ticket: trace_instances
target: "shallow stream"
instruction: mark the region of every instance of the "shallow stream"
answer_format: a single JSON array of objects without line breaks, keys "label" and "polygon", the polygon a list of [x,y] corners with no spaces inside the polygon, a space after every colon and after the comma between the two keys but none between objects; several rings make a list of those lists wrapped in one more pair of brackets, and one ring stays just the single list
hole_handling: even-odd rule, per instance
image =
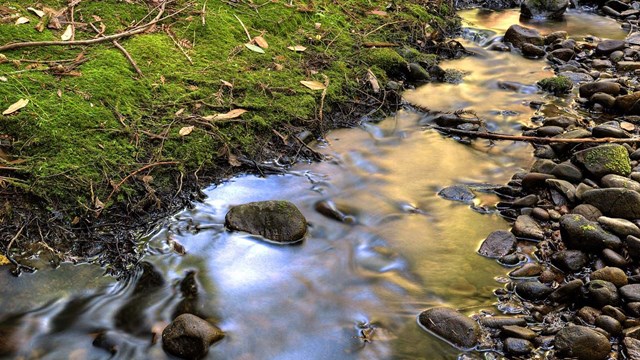
[{"label": "shallow stream", "polygon": [[[423,309],[436,305],[448,305],[472,314],[483,310],[496,313],[492,292],[506,275],[507,269],[475,253],[481,242],[491,231],[510,227],[495,211],[496,197],[481,190],[488,184],[505,184],[519,168],[527,168],[532,160],[530,145],[505,142],[494,144],[480,139],[468,146],[424,128],[427,118],[415,112],[401,111],[392,118],[353,129],[333,131],[315,148],[331,158],[327,162],[297,165],[286,175],[261,177],[243,176],[204,190],[208,199],[175,215],[146,239],[147,258],[166,281],[162,284],[143,278],[148,287],[136,286],[136,278],[126,284],[101,275],[103,270],[94,266],[65,264],[54,270],[44,267],[36,273],[15,278],[6,271],[0,272],[3,295],[0,299],[0,352],[16,351],[5,358],[50,359],[168,359],[159,342],[153,342],[151,332],[169,321],[177,306],[193,306],[227,333],[224,339],[210,348],[209,359],[454,359],[460,352],[421,330],[415,318]],[[425,108],[442,111],[473,110],[493,130],[515,133],[536,114],[558,114],[569,110],[570,101],[538,93],[534,82],[553,75],[543,60],[527,60],[514,53],[492,52],[482,48],[518,20],[516,11],[494,12],[471,10],[460,13],[468,27],[463,44],[478,55],[444,63],[442,67],[459,69],[466,73],[461,84],[429,84],[405,94],[406,99]],[[267,199],[285,199],[297,204],[310,223],[308,236],[300,245],[275,246],[245,234],[224,230],[224,216],[232,205]],[[589,35],[621,39],[626,35],[614,21],[586,13],[571,12],[564,23],[529,23],[545,32],[564,30],[577,37]],[[441,188],[462,183],[478,190],[472,204],[444,200],[436,194]],[[178,283],[193,270],[200,288],[197,300],[187,304],[182,300]],[[350,217],[350,223],[335,221],[314,209],[319,201],[332,201]],[[119,350],[114,354],[92,344],[97,337],[104,344],[112,344]],[[542,110],[534,110],[528,103],[534,100],[548,103]],[[502,81],[519,84],[505,91]],[[182,246],[187,254],[177,254]]]}]

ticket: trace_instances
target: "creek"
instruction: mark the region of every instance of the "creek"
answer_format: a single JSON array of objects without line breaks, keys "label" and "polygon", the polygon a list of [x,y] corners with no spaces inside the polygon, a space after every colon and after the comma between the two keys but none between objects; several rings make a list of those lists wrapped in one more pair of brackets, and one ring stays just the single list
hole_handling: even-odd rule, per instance
[{"label": "creek", "polygon": [[[37,273],[13,278],[7,270],[0,273],[3,295],[0,299],[0,350],[9,358],[46,359],[168,359],[159,342],[152,342],[151,330],[166,324],[179,304],[184,305],[178,283],[193,270],[200,290],[193,304],[227,333],[225,338],[211,347],[208,359],[455,359],[460,351],[420,329],[415,318],[423,309],[438,305],[451,306],[469,314],[484,311],[498,313],[492,291],[502,286],[508,269],[476,254],[479,244],[491,231],[509,228],[509,223],[498,215],[495,206],[499,198],[484,190],[488,184],[505,184],[515,172],[532,164],[532,149],[528,144],[477,140],[467,145],[424,128],[430,117],[404,109],[391,118],[350,129],[331,131],[315,148],[329,157],[324,163],[298,163],[286,174],[265,177],[242,176],[204,190],[208,198],[171,218],[143,241],[145,258],[166,281],[143,289],[135,283],[149,280],[143,273],[124,283],[103,275],[99,266],[63,264],[55,270],[43,263]],[[461,70],[464,75],[460,84],[428,84],[403,94],[408,102],[436,111],[473,110],[491,130],[516,134],[537,115],[555,115],[572,111],[572,97],[559,98],[539,92],[534,83],[553,74],[545,60],[528,60],[515,53],[491,52],[484,48],[512,24],[519,22],[517,10],[497,11],[476,10],[461,11],[465,24],[463,44],[477,55],[442,63],[443,68]],[[269,244],[249,235],[225,230],[224,216],[232,205],[268,199],[287,199],[298,206],[310,223],[308,235],[299,245],[283,246]],[[615,21],[584,12],[569,12],[563,22],[526,23],[546,33],[564,29],[575,38],[591,35],[621,40],[626,34]],[[436,195],[441,188],[463,183],[478,191],[472,203],[447,201]],[[351,223],[335,221],[314,209],[319,201],[331,201],[351,217]],[[116,345],[115,355],[92,344],[97,336],[103,343]],[[547,104],[538,111],[528,104],[536,100]],[[178,243],[187,253],[177,254]],[[517,83],[505,90],[504,82]]]}]

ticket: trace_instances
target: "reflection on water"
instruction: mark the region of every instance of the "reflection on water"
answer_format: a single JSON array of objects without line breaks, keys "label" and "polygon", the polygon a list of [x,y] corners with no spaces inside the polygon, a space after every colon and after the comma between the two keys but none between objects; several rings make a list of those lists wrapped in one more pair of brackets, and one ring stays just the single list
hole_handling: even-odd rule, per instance
[{"label": "reflection on water", "polygon": [[[470,312],[493,309],[492,289],[498,286],[494,279],[507,272],[495,262],[474,254],[481,240],[491,231],[509,227],[505,221],[492,212],[485,214],[471,210],[469,205],[440,199],[436,194],[442,187],[454,184],[504,184],[517,169],[530,165],[529,145],[477,141],[470,147],[421,128],[419,114],[404,111],[378,124],[366,124],[357,129],[332,131],[318,149],[333,158],[320,164],[299,164],[287,175],[266,177],[244,176],[205,190],[208,199],[178,214],[148,239],[146,260],[154,264],[132,281],[121,283],[100,276],[98,267],[65,265],[60,269],[12,279],[7,272],[0,272],[3,295],[0,311],[0,357],[38,359],[168,359],[153,334],[184,310],[215,321],[228,335],[210,349],[209,359],[454,359],[458,351],[422,331],[415,322],[418,313],[429,306],[444,304]],[[477,47],[478,56],[443,64],[444,68],[455,67],[469,72],[461,85],[430,84],[405,94],[408,100],[436,110],[472,109],[498,131],[513,131],[535,113],[527,104],[536,98],[562,105],[562,99],[546,98],[530,88],[538,79],[551,75],[542,61],[530,61],[511,54],[488,52]],[[276,246],[242,233],[231,233],[224,229],[224,216],[232,205],[267,199],[288,199],[297,205],[310,222],[308,238],[296,246]],[[330,201],[353,220],[344,224],[319,213],[315,208],[319,201]],[[474,24],[492,29],[505,22],[492,15],[480,16],[476,10]],[[478,192],[473,207],[491,209],[497,198]],[[571,23],[591,18],[574,13],[565,26],[569,29],[580,26]],[[187,251],[184,256],[174,252],[179,243]]]}]

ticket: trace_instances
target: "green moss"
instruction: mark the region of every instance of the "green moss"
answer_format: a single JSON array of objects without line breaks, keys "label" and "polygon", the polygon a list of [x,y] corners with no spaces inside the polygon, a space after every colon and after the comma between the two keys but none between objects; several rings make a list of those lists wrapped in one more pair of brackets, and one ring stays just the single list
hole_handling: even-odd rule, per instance
[{"label": "green moss", "polygon": [[595,231],[596,229],[596,227],[592,225],[588,225],[589,224],[585,225],[581,225],[580,227],[584,232],[589,231]]},{"label": "green moss", "polygon": [[388,48],[376,48],[365,50],[362,54],[362,61],[369,66],[375,66],[385,71],[389,76],[396,77],[403,76],[407,71],[408,63],[399,53],[392,49]]},{"label": "green moss", "polygon": [[569,93],[573,87],[573,82],[568,78],[564,76],[557,76],[543,79],[538,81],[538,85],[545,91],[558,95]]},{"label": "green moss", "polygon": [[603,145],[589,149],[585,157],[585,162],[588,164],[601,164],[611,173],[617,174],[625,176],[631,173],[631,166],[626,148],[620,145],[608,144],[610,145]]}]

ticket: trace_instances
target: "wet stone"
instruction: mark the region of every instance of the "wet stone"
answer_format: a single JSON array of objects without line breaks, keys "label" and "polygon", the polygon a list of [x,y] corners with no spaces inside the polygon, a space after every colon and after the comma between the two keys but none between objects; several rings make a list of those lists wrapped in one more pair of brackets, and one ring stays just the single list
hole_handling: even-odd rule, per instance
[{"label": "wet stone", "polygon": [[556,163],[548,159],[537,159],[533,164],[531,167],[531,173],[536,173],[549,174],[553,171],[556,166]]},{"label": "wet stone", "polygon": [[623,270],[619,268],[615,267],[607,267],[609,266],[596,270],[589,275],[592,280],[601,280],[613,283],[617,287],[627,285],[628,281],[627,276]]},{"label": "wet stone", "polygon": [[262,201],[244,204],[232,207],[227,214],[225,218],[225,225],[232,230],[244,231],[256,235],[260,235],[267,239],[280,243],[291,243],[299,241],[305,236],[307,229],[307,222],[305,218],[295,205],[287,201]]},{"label": "wet stone", "polygon": [[513,25],[508,28],[505,34],[503,40],[506,43],[510,43],[517,48],[521,48],[524,43],[529,43],[535,45],[544,45],[544,40],[538,31],[534,29],[528,28],[518,25]]},{"label": "wet stone", "polygon": [[581,270],[588,262],[588,256],[584,252],[577,250],[563,250],[555,253],[551,256],[551,260],[553,265],[564,271],[573,272]]},{"label": "wet stone", "polygon": [[576,190],[574,185],[567,181],[558,179],[549,179],[545,181],[549,187],[558,191],[565,196],[567,200],[571,203],[575,202],[576,198]]},{"label": "wet stone", "polygon": [[556,157],[556,155],[553,149],[548,145],[543,145],[541,146],[537,146],[534,151],[534,155],[536,158],[543,159],[552,159]]},{"label": "wet stone", "polygon": [[603,313],[599,310],[595,308],[589,306],[585,306],[581,308],[580,308],[576,314],[579,318],[588,324],[592,324],[591,325],[595,324],[595,319]]},{"label": "wet stone", "polygon": [[523,45],[522,43],[521,49],[523,56],[524,56],[528,58],[540,58],[546,55],[545,51],[542,47],[538,46],[528,43],[524,43]]},{"label": "wet stone", "polygon": [[620,289],[620,293],[624,299],[628,302],[640,302],[640,284],[631,284],[623,286]]},{"label": "wet stone", "polygon": [[419,316],[418,320],[422,327],[440,337],[451,343],[458,348],[467,349],[473,348],[478,342],[480,335],[480,326],[473,320],[453,309],[444,307],[437,307],[423,311]]},{"label": "wet stone", "polygon": [[612,266],[622,268],[626,268],[627,264],[626,260],[623,256],[616,252],[610,249],[604,249],[602,252],[602,257],[605,263]]},{"label": "wet stone", "polygon": [[[594,137],[599,138],[606,138],[610,137],[615,138],[629,138],[630,136],[628,133],[618,126],[607,124],[603,124],[597,126],[592,129],[592,133]],[[592,95],[591,101],[595,103],[594,98],[597,97],[608,99],[605,101],[600,102],[608,108],[613,107],[615,100],[612,96],[606,94],[599,93]]]},{"label": "wet stone", "polygon": [[588,327],[576,325],[563,328],[557,334],[555,340],[555,347],[558,354],[567,357],[573,357],[582,360],[603,360],[607,359],[611,348],[608,338],[600,333]]},{"label": "wet stone", "polygon": [[509,276],[514,278],[518,278],[535,277],[539,275],[543,272],[544,268],[540,264],[536,263],[528,263],[510,272]]},{"label": "wet stone", "polygon": [[501,334],[502,337],[508,338],[508,337],[524,339],[532,341],[537,335],[535,332],[526,327],[514,325],[508,325],[503,327]]},{"label": "wet stone", "polygon": [[637,104],[640,99],[640,92],[636,92],[631,94],[618,96],[615,101],[614,106],[615,110],[624,114],[632,115],[636,115],[640,113],[640,109]]},{"label": "wet stone", "polygon": [[640,259],[640,238],[633,236],[629,235],[624,241],[627,248],[627,250],[630,256],[634,259]]},{"label": "wet stone", "polygon": [[557,288],[554,292],[549,295],[548,300],[552,302],[559,303],[569,303],[575,301],[579,295],[584,284],[582,280],[578,279],[574,279],[565,284],[564,284]]},{"label": "wet stone", "polygon": [[577,206],[572,210],[572,214],[582,215],[585,218],[590,221],[595,221],[602,216],[602,213],[594,206],[586,204],[581,204]]},{"label": "wet stone", "polygon": [[527,281],[516,284],[515,293],[523,299],[533,301],[537,301],[545,299],[553,290],[553,289],[546,285],[537,281]]},{"label": "wet stone", "polygon": [[626,319],[626,315],[618,308],[608,305],[602,308],[602,313],[615,319],[621,323],[625,321]]},{"label": "wet stone", "polygon": [[527,340],[518,338],[508,338],[504,340],[505,353],[516,356],[520,355],[524,355],[528,354],[532,352],[534,348],[531,342]]},{"label": "wet stone", "polygon": [[562,48],[551,51],[549,55],[552,57],[563,61],[566,62],[574,58],[575,56],[575,52],[571,49],[563,48]]},{"label": "wet stone", "polygon": [[463,185],[454,185],[445,188],[439,191],[438,195],[444,199],[454,201],[458,201],[468,203],[472,201],[476,196],[467,186]]},{"label": "wet stone", "polygon": [[495,329],[499,329],[506,326],[518,326],[523,327],[527,325],[527,323],[525,319],[521,317],[501,316],[492,316],[490,317],[484,317],[479,320],[480,324],[486,327]]},{"label": "wet stone", "polygon": [[532,210],[532,214],[531,215],[535,218],[542,221],[548,221],[550,218],[550,216],[547,210],[537,207]]},{"label": "wet stone", "polygon": [[500,258],[515,251],[517,242],[515,237],[510,231],[498,230],[491,233],[483,242],[478,252],[482,255],[491,258]]},{"label": "wet stone", "polygon": [[556,178],[552,175],[532,172],[527,174],[522,180],[522,184],[523,190],[528,191],[543,188],[546,186],[546,180]]},{"label": "wet stone", "polygon": [[626,350],[628,360],[640,360],[640,340],[632,338],[626,337],[625,337],[623,341],[624,346]]},{"label": "wet stone", "polygon": [[625,147],[621,145],[613,144],[606,144],[579,151],[574,154],[574,160],[585,168],[592,174],[599,178],[609,174],[615,174],[625,176],[629,176],[631,169],[629,155]]},{"label": "wet stone", "polygon": [[551,174],[555,176],[559,179],[561,179],[572,182],[577,183],[581,181],[583,177],[582,172],[578,167],[573,164],[569,162],[562,162],[564,163],[557,164],[554,168]]},{"label": "wet stone", "polygon": [[515,236],[527,239],[540,240],[544,239],[544,231],[540,225],[531,217],[527,215],[519,215],[511,231]]},{"label": "wet stone", "polygon": [[610,305],[614,306],[618,304],[620,298],[617,289],[615,285],[609,282],[601,280],[593,280],[587,284],[587,290],[589,301],[596,306],[601,308],[606,305]]},{"label": "wet stone", "polygon": [[196,316],[189,314],[182,314],[175,319],[164,329],[162,336],[163,348],[169,353],[180,358],[191,359],[195,359],[203,357],[208,351],[211,344],[221,339],[224,335],[220,329],[206,321]]},{"label": "wet stone", "polygon": [[595,250],[605,248],[619,248],[621,245],[621,240],[614,235],[603,230],[598,223],[590,221],[585,218],[581,215],[573,214],[563,215],[560,220],[560,224],[563,241],[572,248],[576,249],[591,250]]},{"label": "wet stone", "polygon": [[[640,302],[630,302],[625,304],[625,309],[626,307],[627,313],[631,316],[636,317],[640,316]],[[637,327],[633,333],[633,336],[640,339],[640,326],[637,326]],[[631,319],[627,319],[625,323],[625,328],[627,328]],[[631,326],[636,326],[638,321],[636,318],[635,321],[633,325]]]},{"label": "wet stone", "polygon": [[617,175],[613,174],[610,174],[602,177],[601,182],[603,187],[610,188],[623,188],[640,192],[640,183],[624,176]]},{"label": "wet stone", "polygon": [[[557,75],[559,76],[563,76],[570,79],[574,84],[576,84],[594,81],[594,77],[589,74],[584,73],[580,72],[570,71],[562,71]],[[568,49],[562,49],[561,50],[565,51]]]},{"label": "wet stone", "polygon": [[624,49],[626,45],[624,41],[620,40],[604,40],[597,44],[596,50],[596,54],[601,55],[608,55],[615,51],[622,50]]},{"label": "wet stone", "polygon": [[623,332],[624,336],[626,337],[635,339],[640,340],[640,326],[634,326],[624,329]]},{"label": "wet stone", "polygon": [[602,315],[596,318],[595,325],[600,328],[604,330],[612,336],[616,336],[622,333],[622,326],[618,320],[606,315]]},{"label": "wet stone", "polygon": [[543,125],[548,126],[557,126],[565,128],[576,125],[576,121],[575,119],[564,116],[560,116],[556,117],[552,117],[548,118],[543,121]]},{"label": "wet stone", "polygon": [[637,237],[640,236],[640,228],[630,221],[625,219],[613,218],[602,216],[598,218],[598,222],[603,226],[618,236],[625,237],[629,235],[632,235]]},{"label": "wet stone", "polygon": [[580,97],[589,98],[597,93],[603,93],[608,94],[613,96],[617,96],[620,92],[621,88],[619,84],[614,82],[606,81],[601,81],[599,82],[593,82],[584,84],[579,87],[579,91]]},{"label": "wet stone", "polygon": [[499,258],[498,262],[506,266],[513,266],[518,264],[526,260],[523,255],[515,253],[511,253],[513,254],[506,255],[500,258]]},{"label": "wet stone", "polygon": [[620,188],[609,188],[605,189],[595,189],[587,191],[582,194],[582,199],[584,203],[590,204],[596,207],[606,216],[617,218],[630,219],[635,219],[640,218],[640,193],[628,189]]},{"label": "wet stone", "polygon": [[513,205],[513,206],[522,207],[529,207],[534,206],[538,203],[538,198],[536,194],[531,194],[524,197],[514,200]]}]

